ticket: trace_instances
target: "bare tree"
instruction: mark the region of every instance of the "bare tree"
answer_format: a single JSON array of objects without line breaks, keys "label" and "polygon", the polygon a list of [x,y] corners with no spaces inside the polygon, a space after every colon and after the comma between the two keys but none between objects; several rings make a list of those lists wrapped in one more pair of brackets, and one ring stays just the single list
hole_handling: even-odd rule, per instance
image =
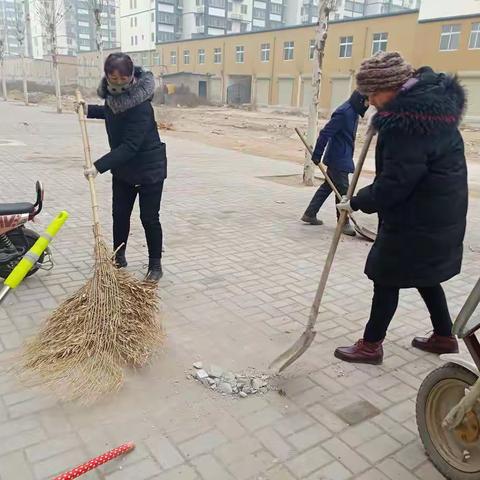
[{"label": "bare tree", "polygon": [[5,43],[4,39],[0,39],[0,67],[2,79],[2,88],[4,101],[8,101],[7,86],[6,81],[5,60]]},{"label": "bare tree", "polygon": [[25,61],[25,48],[26,26],[26,20],[27,20],[25,8],[25,2],[24,0],[20,2],[15,2],[15,12],[16,30],[15,28],[16,39],[20,48],[20,53],[22,70],[23,88],[24,99],[25,105],[29,105],[28,96],[28,89],[26,68]]},{"label": "bare tree", "polygon": [[66,3],[69,0],[35,0],[35,9],[46,36],[49,44],[54,74],[55,91],[57,103],[57,113],[62,113],[62,105],[60,81],[58,58],[58,30],[60,25],[64,22],[66,15],[70,9],[70,5]]},{"label": "bare tree", "polygon": [[0,65],[2,80],[2,89],[4,101],[8,101],[7,84],[6,79],[5,58],[7,53],[8,43],[8,28],[6,20],[5,3],[3,5],[3,13],[2,36],[0,39]]},{"label": "bare tree", "polygon": [[104,56],[103,51],[104,47],[102,33],[102,13],[106,12],[108,7],[108,0],[88,0],[89,8],[93,17],[95,26],[95,33],[96,45],[98,53],[99,70],[102,75],[103,70]]},{"label": "bare tree", "polygon": [[[313,145],[316,139],[318,125],[319,105],[322,78],[323,74],[322,69],[328,30],[328,22],[330,13],[336,8],[336,0],[321,0],[319,4],[318,19],[315,38],[315,45],[312,80],[313,89],[312,102],[309,109],[308,128],[307,138],[310,145]],[[306,150],[303,177],[303,183],[312,187],[314,176],[314,165],[311,160],[309,153]]]}]

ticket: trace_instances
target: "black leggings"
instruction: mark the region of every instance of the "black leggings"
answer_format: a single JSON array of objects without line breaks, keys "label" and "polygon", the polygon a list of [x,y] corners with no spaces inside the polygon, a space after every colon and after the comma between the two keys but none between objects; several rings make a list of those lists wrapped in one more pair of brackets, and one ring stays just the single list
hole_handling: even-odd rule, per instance
[{"label": "black leggings", "polygon": [[137,186],[131,185],[113,177],[113,200],[112,204],[113,222],[113,237],[115,250],[122,244],[126,247],[130,230],[130,219],[132,211],[137,195],[139,196],[140,216],[142,224],[144,228],[147,242],[149,258],[154,259],[159,259],[162,255],[162,251],[163,235],[159,217],[160,204],[163,190],[163,181],[153,184]]},{"label": "black leggings", "polygon": [[[385,287],[374,283],[374,292],[371,310],[370,318],[366,326],[364,334],[364,340],[371,342],[377,342],[383,340],[386,335],[388,327],[394,315],[398,305],[399,295],[399,287]],[[448,336],[452,335],[452,324],[445,295],[441,284],[430,287],[417,288],[428,309],[434,330],[437,335]]]}]

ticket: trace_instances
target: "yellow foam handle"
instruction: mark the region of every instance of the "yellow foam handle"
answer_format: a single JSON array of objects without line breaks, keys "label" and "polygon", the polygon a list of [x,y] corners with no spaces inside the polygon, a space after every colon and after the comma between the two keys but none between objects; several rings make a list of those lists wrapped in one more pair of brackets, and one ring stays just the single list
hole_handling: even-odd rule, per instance
[{"label": "yellow foam handle", "polygon": [[43,235],[39,237],[35,243],[20,261],[5,280],[4,285],[14,290],[21,283],[38,259],[45,251],[51,241],[62,227],[69,216],[69,215],[66,211],[62,211],[52,221],[45,231]]}]

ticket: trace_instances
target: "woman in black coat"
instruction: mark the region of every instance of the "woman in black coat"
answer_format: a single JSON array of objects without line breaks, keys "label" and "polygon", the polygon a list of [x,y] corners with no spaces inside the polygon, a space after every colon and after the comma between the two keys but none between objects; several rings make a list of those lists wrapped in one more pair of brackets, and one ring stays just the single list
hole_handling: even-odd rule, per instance
[{"label": "woman in black coat", "polygon": [[113,178],[113,238],[117,264],[120,269],[127,266],[125,254],[130,228],[130,218],[137,194],[139,198],[140,216],[146,235],[149,258],[147,281],[158,281],[163,275],[161,261],[163,237],[159,213],[164,181],[167,176],[167,162],[165,145],[160,139],[151,102],[154,94],[155,84],[153,74],[134,66],[130,57],[122,53],[112,53],[106,60],[104,69],[105,75],[98,89],[98,95],[105,100],[105,105],[87,105],[87,118],[104,119],[111,151],[95,162],[93,168],[85,172],[86,176],[111,171]]},{"label": "woman in black coat", "polygon": [[379,133],[376,151],[376,177],[374,183],[360,190],[352,200],[339,205],[340,210],[360,210],[367,213],[378,213],[380,221],[378,235],[367,259],[365,273],[374,283],[374,294],[370,317],[362,339],[353,346],[337,348],[335,356],[346,361],[362,363],[381,363],[383,359],[382,343],[398,305],[399,289],[416,287],[428,307],[434,331],[430,338],[416,337],[411,344],[415,347],[433,353],[450,353],[458,351],[458,344],[451,331],[452,324],[445,296],[441,284],[459,273],[461,269],[468,199],[467,171],[462,137],[458,129],[465,103],[465,93],[456,78],[434,72],[427,66],[414,73],[398,53],[382,54],[364,62],[357,77],[358,87],[379,110],[372,123]]}]

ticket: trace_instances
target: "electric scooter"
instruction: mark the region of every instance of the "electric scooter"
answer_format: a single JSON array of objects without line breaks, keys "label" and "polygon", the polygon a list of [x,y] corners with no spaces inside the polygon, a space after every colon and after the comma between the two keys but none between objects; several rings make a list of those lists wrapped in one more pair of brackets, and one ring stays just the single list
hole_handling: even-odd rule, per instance
[{"label": "electric scooter", "polygon": [[[0,278],[7,278],[12,271],[25,254],[34,244],[39,237],[38,233],[24,226],[29,221],[33,221],[36,216],[42,211],[44,195],[43,185],[37,181],[36,184],[36,203],[25,202],[17,203],[0,203]],[[41,255],[26,276],[32,275],[40,269],[50,270],[53,266],[53,261],[51,255],[49,248]]]},{"label": "electric scooter", "polygon": [[480,301],[480,279],[464,304],[453,326],[453,333],[466,344],[472,359],[466,358],[459,354],[448,354],[440,356],[446,363],[429,374],[422,383],[418,392],[416,406],[418,430],[425,449],[430,458],[439,471],[449,480],[480,480],[480,344],[475,332],[480,329],[480,311],[476,309]]}]

